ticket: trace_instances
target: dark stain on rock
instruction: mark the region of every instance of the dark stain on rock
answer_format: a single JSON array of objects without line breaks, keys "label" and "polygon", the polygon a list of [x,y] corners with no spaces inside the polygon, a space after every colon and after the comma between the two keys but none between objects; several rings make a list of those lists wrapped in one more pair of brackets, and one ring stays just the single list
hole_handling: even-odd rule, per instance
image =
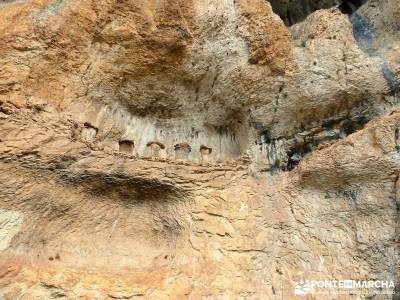
[{"label": "dark stain on rock", "polygon": [[377,36],[376,30],[372,24],[365,18],[356,13],[355,13],[349,17],[352,24],[354,37],[359,47],[366,53],[370,55],[377,55],[377,50],[375,46],[374,47],[374,42]]}]

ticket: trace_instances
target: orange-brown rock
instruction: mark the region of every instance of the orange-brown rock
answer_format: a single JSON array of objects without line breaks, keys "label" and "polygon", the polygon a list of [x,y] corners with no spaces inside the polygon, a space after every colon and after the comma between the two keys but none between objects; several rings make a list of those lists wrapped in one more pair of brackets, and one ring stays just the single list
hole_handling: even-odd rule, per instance
[{"label": "orange-brown rock", "polygon": [[400,113],[399,109],[400,69],[399,2],[394,0],[344,1],[310,1],[212,0],[207,1],[139,0],[28,0],[0,2],[0,299],[297,299],[296,288],[304,280],[377,280],[394,282],[395,288],[358,288],[350,295],[338,294],[344,290],[315,288],[307,291],[306,299],[395,299],[400,291],[399,236]]}]

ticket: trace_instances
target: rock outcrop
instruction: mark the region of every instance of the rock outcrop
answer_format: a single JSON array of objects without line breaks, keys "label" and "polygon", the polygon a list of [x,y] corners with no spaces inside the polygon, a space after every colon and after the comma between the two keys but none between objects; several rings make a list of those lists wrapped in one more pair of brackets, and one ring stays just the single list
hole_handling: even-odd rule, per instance
[{"label": "rock outcrop", "polygon": [[[373,298],[398,299],[400,291],[400,186],[399,182],[400,164],[400,4],[397,0],[341,1],[308,1],[220,0],[200,1],[162,0],[19,0],[0,3],[0,299],[255,299],[295,299],[294,286],[302,280],[389,280],[397,285],[386,293],[370,287],[365,295],[342,296],[351,299]],[[337,299],[334,289],[325,299]]]}]

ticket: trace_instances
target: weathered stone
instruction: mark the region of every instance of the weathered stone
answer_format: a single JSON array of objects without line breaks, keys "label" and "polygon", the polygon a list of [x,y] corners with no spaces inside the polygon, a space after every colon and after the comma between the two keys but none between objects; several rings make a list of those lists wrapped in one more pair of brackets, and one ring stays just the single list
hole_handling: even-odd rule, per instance
[{"label": "weathered stone", "polygon": [[[253,0],[202,1],[30,0],[0,2],[0,298],[10,299],[296,299],[293,288],[302,280],[394,280],[399,293],[400,113],[398,108],[400,71],[400,2],[393,0],[346,1],[271,1]],[[382,291],[370,289],[365,297],[378,298]]]},{"label": "weathered stone", "polygon": [[0,209],[0,251],[4,251],[9,247],[11,242],[13,238],[19,231],[23,221],[23,216],[18,212],[4,209]]}]

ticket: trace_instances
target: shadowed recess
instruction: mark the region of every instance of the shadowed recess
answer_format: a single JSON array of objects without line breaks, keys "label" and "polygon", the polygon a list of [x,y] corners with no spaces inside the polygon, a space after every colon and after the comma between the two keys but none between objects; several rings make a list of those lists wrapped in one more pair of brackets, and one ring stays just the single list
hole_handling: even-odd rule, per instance
[{"label": "shadowed recess", "polygon": [[281,17],[281,18],[287,26],[291,26],[297,23],[304,21],[307,17],[309,15],[315,11],[321,9],[327,9],[333,7],[338,7],[341,11],[343,13],[350,15],[354,13],[361,6],[367,2],[367,0],[269,0],[274,12]]},{"label": "shadowed recess", "polygon": [[125,204],[131,204],[147,202],[161,202],[185,198],[187,195],[187,191],[170,183],[163,182],[156,179],[148,179],[141,177],[133,177],[122,174],[112,174],[90,173],[85,172],[80,174],[76,174],[72,177],[64,178],[69,184],[78,185],[84,188],[85,191],[91,195],[104,197],[118,199]]}]

